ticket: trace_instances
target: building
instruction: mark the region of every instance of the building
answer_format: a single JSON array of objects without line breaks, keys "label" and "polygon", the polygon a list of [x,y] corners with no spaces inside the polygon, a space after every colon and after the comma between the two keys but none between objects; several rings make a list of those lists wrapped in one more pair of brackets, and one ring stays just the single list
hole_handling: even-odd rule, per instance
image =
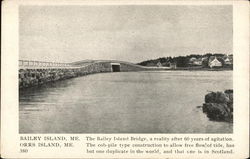
[{"label": "building", "polygon": [[227,54],[225,57],[224,55],[223,61],[224,59],[224,64],[227,65],[232,65],[232,63]]},{"label": "building", "polygon": [[208,60],[208,57],[206,56],[201,58],[203,59],[202,60],[203,62]]},{"label": "building", "polygon": [[176,69],[177,67],[175,62],[171,63],[170,64],[170,68],[172,69]]},{"label": "building", "polygon": [[193,65],[197,66],[201,66],[202,64],[202,58],[199,58],[193,61]]},{"label": "building", "polygon": [[193,57],[189,59],[189,65],[193,65],[194,61],[198,60],[194,57]]},{"label": "building", "polygon": [[211,56],[209,60],[209,64],[208,64],[210,68],[218,67],[222,67],[222,63],[215,57],[217,56]]},{"label": "building", "polygon": [[189,64],[191,66],[201,66],[202,64],[202,58],[198,58],[192,57],[191,59],[190,57]]},{"label": "building", "polygon": [[156,64],[157,66],[158,67],[162,67],[162,65],[160,61]]}]

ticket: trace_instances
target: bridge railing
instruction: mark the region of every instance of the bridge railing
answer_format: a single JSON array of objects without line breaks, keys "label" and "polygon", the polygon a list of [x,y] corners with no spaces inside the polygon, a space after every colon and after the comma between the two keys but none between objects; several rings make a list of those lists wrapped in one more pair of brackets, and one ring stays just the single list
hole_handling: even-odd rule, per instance
[{"label": "bridge railing", "polygon": [[67,63],[49,62],[38,61],[24,60],[19,60],[19,67],[29,68],[36,67],[48,68],[63,67],[75,67],[71,64]]}]

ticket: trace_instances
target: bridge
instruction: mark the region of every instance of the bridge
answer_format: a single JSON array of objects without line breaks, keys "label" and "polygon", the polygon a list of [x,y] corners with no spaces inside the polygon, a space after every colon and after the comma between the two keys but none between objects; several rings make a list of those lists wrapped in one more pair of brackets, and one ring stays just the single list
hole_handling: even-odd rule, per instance
[{"label": "bridge", "polygon": [[165,70],[171,68],[163,67],[146,67],[127,62],[123,61],[113,60],[84,60],[71,63],[46,62],[41,61],[19,60],[19,88],[25,88],[43,84],[46,83],[61,80],[82,76],[90,74],[106,72],[126,72],[139,71],[160,70]]}]

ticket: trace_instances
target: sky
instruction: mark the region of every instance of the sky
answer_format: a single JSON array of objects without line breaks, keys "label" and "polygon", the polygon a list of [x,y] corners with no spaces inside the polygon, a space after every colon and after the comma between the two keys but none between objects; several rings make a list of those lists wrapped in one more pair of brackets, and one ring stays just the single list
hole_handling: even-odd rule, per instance
[{"label": "sky", "polygon": [[232,54],[233,46],[233,31],[232,6],[188,6],[180,5],[176,6],[162,5],[102,5],[88,6],[21,6],[19,9],[19,59],[46,61],[63,62],[71,62],[89,59],[94,60],[119,60],[137,63],[142,61],[161,57],[176,56],[194,54],[219,53]]}]

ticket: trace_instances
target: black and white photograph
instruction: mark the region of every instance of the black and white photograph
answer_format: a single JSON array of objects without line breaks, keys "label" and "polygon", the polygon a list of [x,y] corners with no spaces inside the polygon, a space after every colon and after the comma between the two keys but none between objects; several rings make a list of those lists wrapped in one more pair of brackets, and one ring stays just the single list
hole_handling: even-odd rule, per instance
[{"label": "black and white photograph", "polygon": [[19,134],[26,134],[122,134],[213,134],[232,134],[234,125],[233,110],[233,79],[234,57],[235,53],[233,47],[233,5],[145,5],[141,4],[133,5],[114,4],[110,5],[71,5],[20,5],[18,9],[19,45],[18,59],[19,115]]}]

